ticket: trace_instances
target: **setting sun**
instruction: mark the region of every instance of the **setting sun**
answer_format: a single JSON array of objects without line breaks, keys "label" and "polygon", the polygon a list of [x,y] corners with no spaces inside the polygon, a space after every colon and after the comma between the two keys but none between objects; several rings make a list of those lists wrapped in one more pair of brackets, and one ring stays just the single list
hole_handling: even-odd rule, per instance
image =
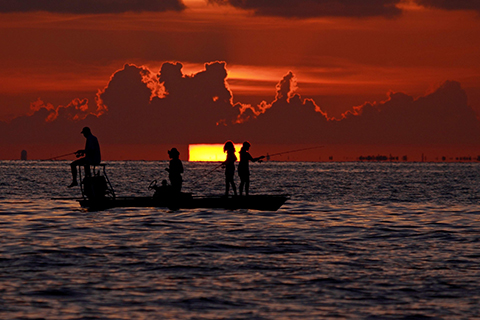
[{"label": "setting sun", "polygon": [[[226,155],[223,151],[223,144],[189,144],[189,161],[209,161],[214,162],[219,161],[223,161],[226,159]],[[242,145],[243,144],[235,144],[237,158],[240,158],[238,153]]]}]

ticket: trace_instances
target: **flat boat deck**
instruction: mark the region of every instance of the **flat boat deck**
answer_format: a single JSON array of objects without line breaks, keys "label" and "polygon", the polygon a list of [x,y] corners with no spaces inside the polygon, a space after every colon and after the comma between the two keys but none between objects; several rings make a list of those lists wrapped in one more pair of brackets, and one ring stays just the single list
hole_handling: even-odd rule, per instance
[{"label": "flat boat deck", "polygon": [[169,199],[153,197],[123,197],[96,199],[94,200],[85,199],[79,200],[80,205],[91,210],[101,210],[118,207],[164,207],[172,209],[187,209],[200,208],[223,209],[235,210],[236,209],[246,209],[270,211],[276,211],[287,201],[287,196],[283,195],[255,195],[227,197],[221,196],[197,197],[182,193],[180,198]]}]

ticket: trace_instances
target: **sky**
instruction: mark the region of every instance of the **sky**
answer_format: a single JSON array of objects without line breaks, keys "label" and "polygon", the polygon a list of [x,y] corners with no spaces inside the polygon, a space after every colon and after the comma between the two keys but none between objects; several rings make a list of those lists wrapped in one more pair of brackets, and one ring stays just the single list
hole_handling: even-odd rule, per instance
[{"label": "sky", "polygon": [[250,140],[252,155],[257,155],[312,147],[310,153],[300,152],[278,160],[349,160],[362,155],[379,154],[406,155],[414,161],[424,154],[431,158],[480,155],[480,2],[471,0],[176,0],[42,0],[0,1],[0,159],[19,159],[21,150],[27,150],[29,159],[45,159],[84,148],[84,139],[79,131],[89,125],[101,143],[103,160],[157,160],[168,159],[167,150],[176,146],[187,160],[188,144],[221,144],[229,139],[237,143]]}]

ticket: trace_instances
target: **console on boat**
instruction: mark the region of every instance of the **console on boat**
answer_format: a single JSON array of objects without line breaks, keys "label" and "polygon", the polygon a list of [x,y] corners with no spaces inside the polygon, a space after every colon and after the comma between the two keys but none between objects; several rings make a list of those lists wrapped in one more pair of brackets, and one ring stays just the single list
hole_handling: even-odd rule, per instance
[{"label": "console on boat", "polygon": [[[114,200],[116,196],[115,192],[106,172],[106,164],[100,164],[96,165],[92,165],[90,169],[91,173],[90,175],[82,174],[81,166],[78,166],[78,170],[80,179],[80,187],[82,195],[83,200],[103,200],[110,199]],[[97,170],[97,167],[103,168]]]}]

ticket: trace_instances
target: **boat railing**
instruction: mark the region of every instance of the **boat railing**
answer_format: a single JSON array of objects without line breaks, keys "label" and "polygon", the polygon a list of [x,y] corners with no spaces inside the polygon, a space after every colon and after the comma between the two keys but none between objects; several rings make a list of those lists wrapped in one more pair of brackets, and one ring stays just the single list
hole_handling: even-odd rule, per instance
[{"label": "boat railing", "polygon": [[[80,180],[80,187],[83,199],[90,199],[90,200],[107,197],[108,198],[115,199],[116,197],[114,189],[110,181],[106,172],[106,168],[107,164],[103,163],[99,164],[90,166],[90,172],[89,176],[85,170],[82,178],[81,164],[78,169]],[[97,167],[101,167],[103,169],[97,169]]]}]

